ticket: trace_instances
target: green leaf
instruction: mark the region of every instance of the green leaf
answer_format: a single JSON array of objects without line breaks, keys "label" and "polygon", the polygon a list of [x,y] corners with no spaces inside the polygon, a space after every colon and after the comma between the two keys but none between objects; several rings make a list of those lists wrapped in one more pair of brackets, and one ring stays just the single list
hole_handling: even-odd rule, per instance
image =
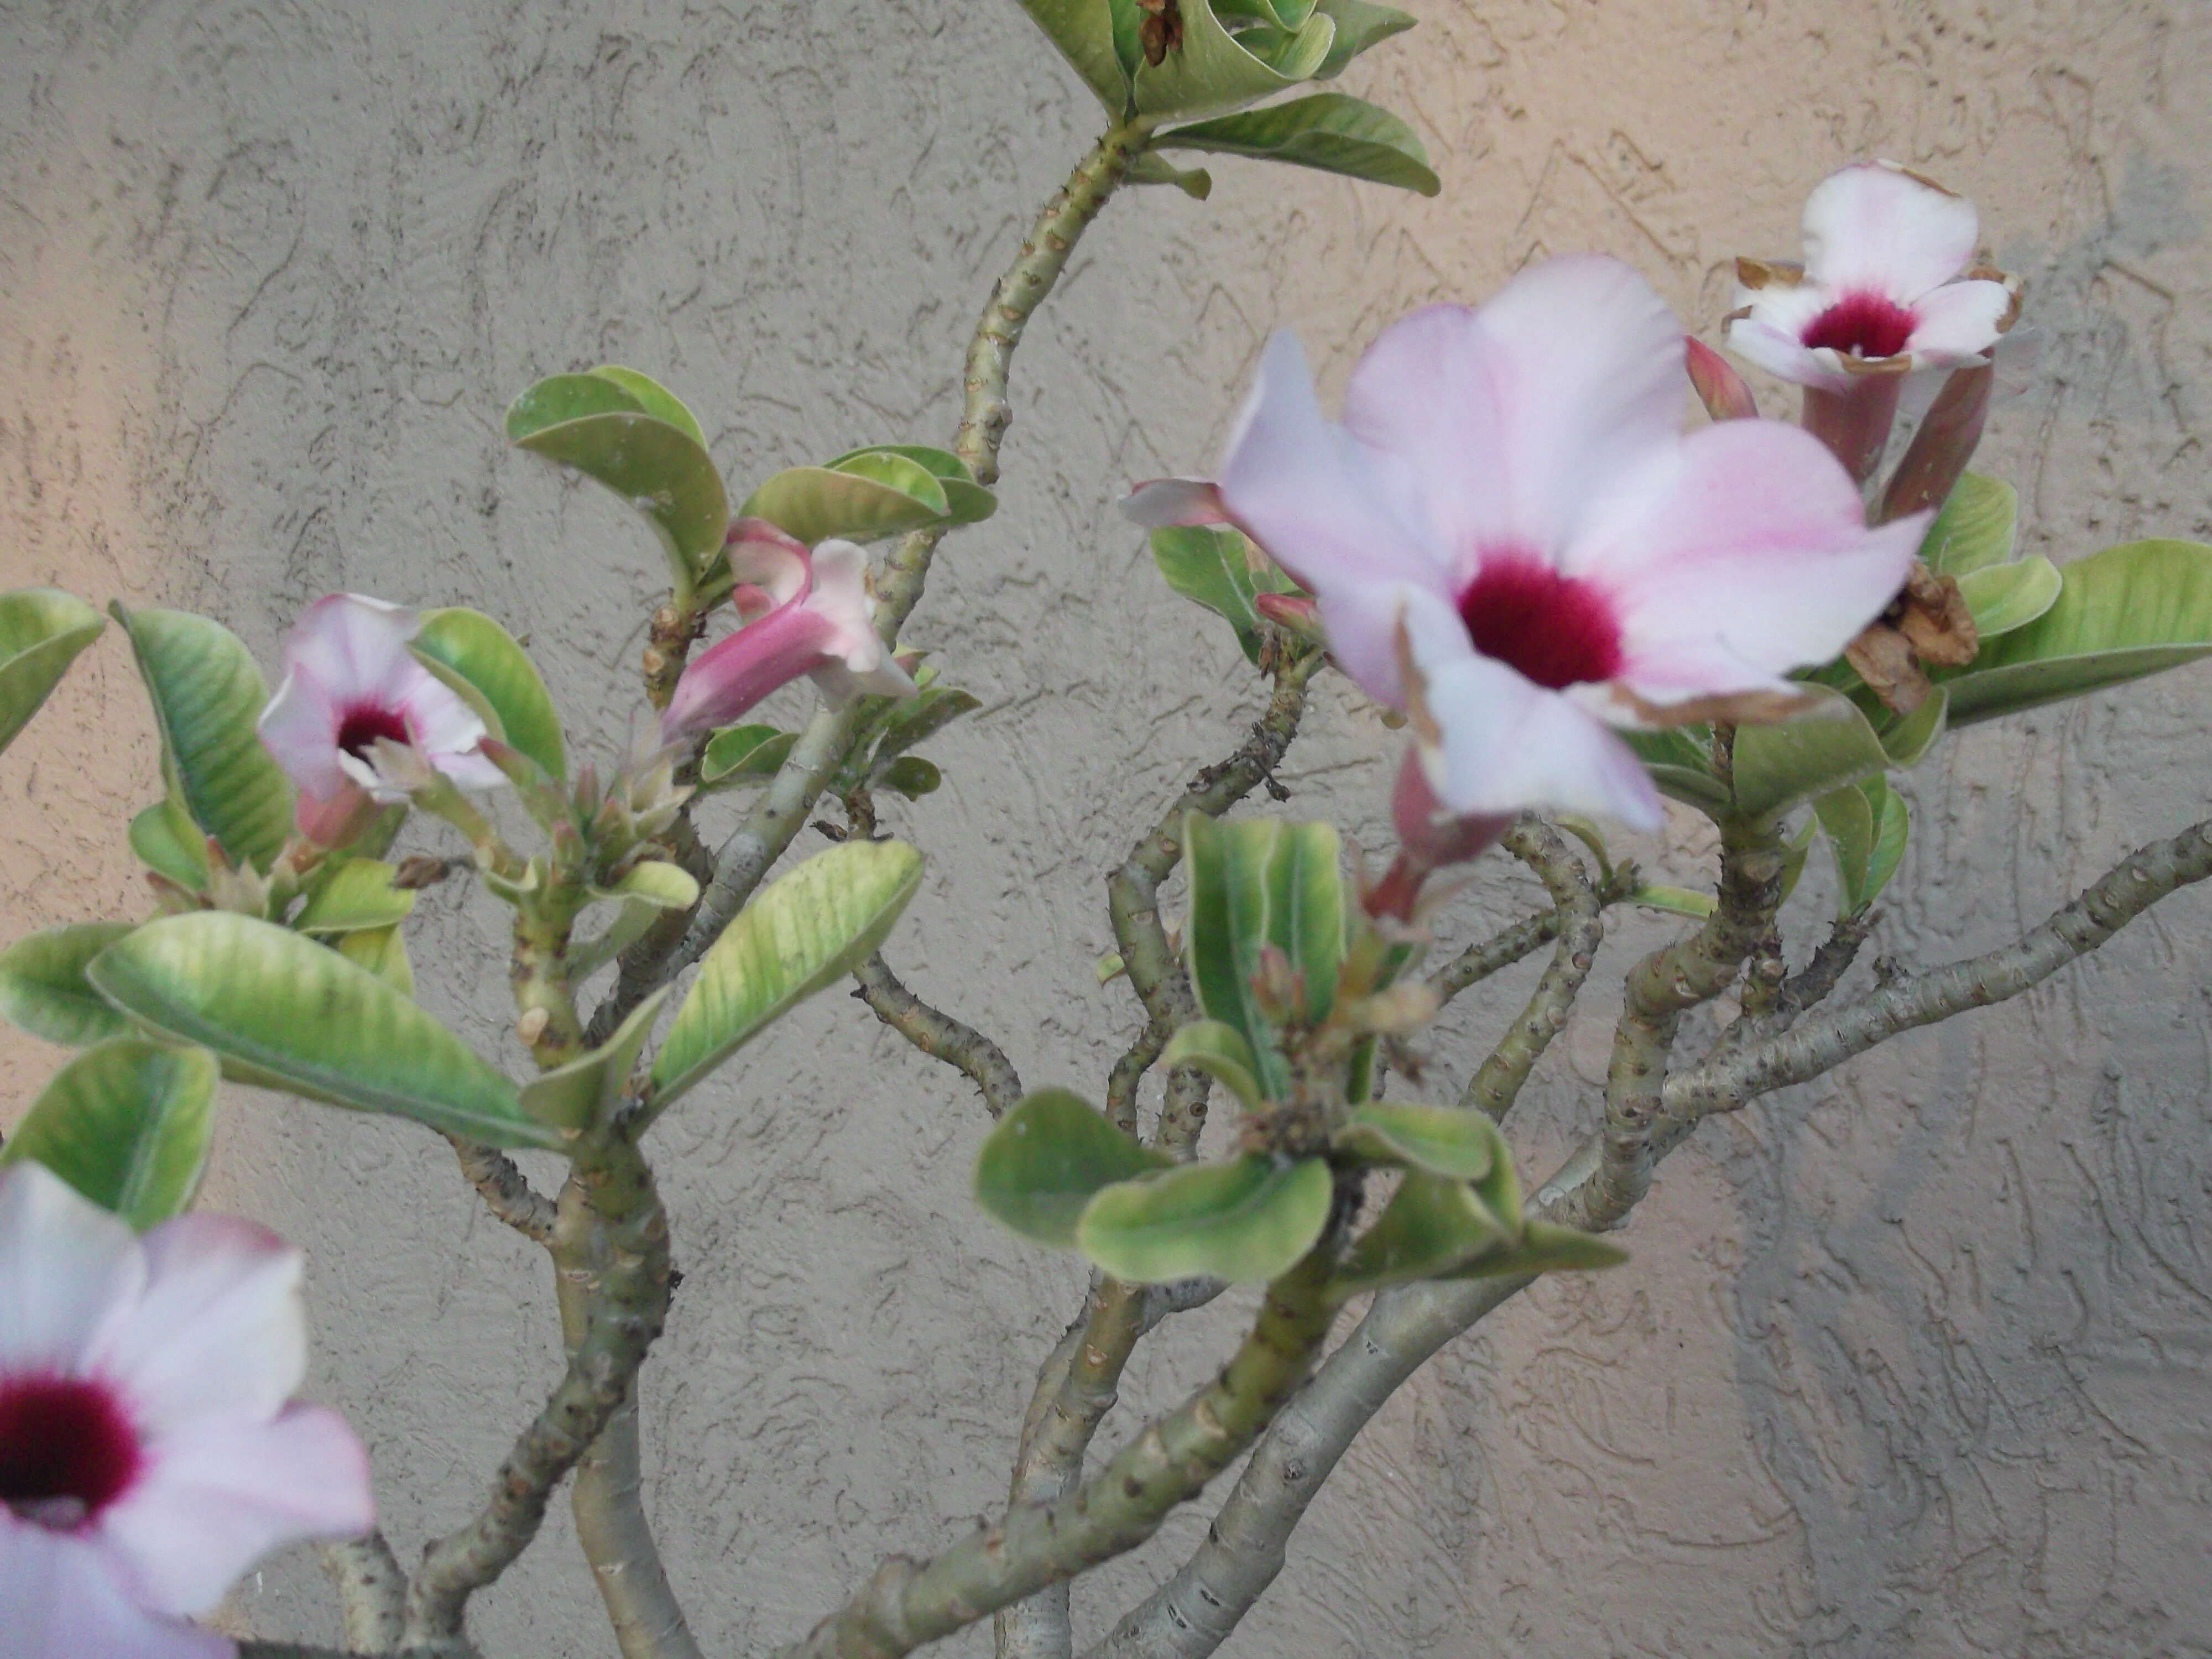
[{"label": "green leaf", "polygon": [[1874,841],[1867,863],[1865,900],[1869,904],[1881,894],[1899,867],[1910,838],[1910,814],[1906,801],[1883,777],[1863,780],[1857,787],[1868,797],[1874,817]]},{"label": "green leaf", "polygon": [[1328,1166],[1318,1158],[1288,1162],[1255,1153],[1227,1163],[1190,1164],[1106,1187],[1091,1200],[1077,1224],[1077,1246],[1093,1263],[1127,1283],[1156,1283],[1204,1274],[1237,1282],[1273,1279],[1297,1261],[1320,1238],[1328,1215],[1334,1187]]},{"label": "green leaf", "polygon": [[155,920],[109,946],[90,964],[87,976],[101,994],[146,1027],[212,1049],[240,1080],[276,1086],[333,1103],[410,1117],[433,1127],[498,1146],[555,1146],[558,1137],[521,1115],[517,1089],[416,1004],[339,953],[278,926],[234,914],[210,911]]},{"label": "green leaf", "polygon": [[72,595],[52,588],[27,588],[0,593],[0,750],[4,750],[46,699],[75,658],[94,641],[105,625],[98,612]]},{"label": "green leaf", "polygon": [[2117,545],[2063,567],[2060,595],[2050,609],[2033,622],[1987,644],[1971,665],[1937,675],[1950,694],[1949,723],[1960,726],[2070,697],[2190,663],[2212,653],[2212,546],[2163,538]]},{"label": "green leaf", "polygon": [[908,750],[937,733],[957,719],[981,707],[980,700],[967,691],[951,687],[933,684],[924,687],[915,697],[895,703],[875,751],[878,760]]},{"label": "green leaf", "polygon": [[393,887],[395,866],[380,860],[354,857],[335,862],[314,888],[307,902],[290,924],[296,931],[314,935],[331,935],[394,927],[410,915],[417,896],[416,891]]},{"label": "green leaf", "polygon": [[599,366],[587,372],[591,376],[616,386],[631,397],[639,410],[678,428],[690,437],[702,450],[708,447],[706,434],[691,410],[674,394],[640,371],[611,364]]},{"label": "green leaf", "polygon": [[1345,1152],[1377,1163],[1404,1165],[1461,1182],[1478,1180],[1488,1175],[1498,1160],[1507,1156],[1497,1126],[1481,1112],[1413,1104],[1369,1103],[1356,1109],[1335,1142]]},{"label": "green leaf", "polygon": [[1863,911],[1876,899],[1897,871],[1906,848],[1911,825],[1906,801],[1879,775],[1820,799],[1815,805],[1816,814],[1835,855],[1840,884],[1839,917],[1849,918]]},{"label": "green leaf", "polygon": [[1194,200],[1204,201],[1210,197],[1212,183],[1210,173],[1203,168],[1179,168],[1153,151],[1146,151],[1132,161],[1127,181],[1133,185],[1168,185],[1179,189]]},{"label": "green leaf", "polygon": [[1333,824],[1317,822],[1281,825],[1266,863],[1268,938],[1286,955],[1295,975],[1304,980],[1305,1019],[1316,1027],[1326,1020],[1333,1007],[1345,951],[1346,903],[1339,866],[1340,840]]},{"label": "green leaf", "polygon": [[[866,453],[840,468],[799,466],[775,473],[754,490],[740,508],[740,516],[763,518],[810,547],[833,537],[863,542],[946,520],[950,508],[942,485],[922,466],[902,457]],[[848,470],[866,463],[868,471]]]},{"label": "green leaf", "polygon": [[1045,1089],[1026,1097],[994,1127],[979,1152],[974,1184],[975,1200],[985,1212],[1018,1235],[1055,1248],[1073,1248],[1079,1219],[1095,1194],[1107,1187],[1171,1166],[1166,1156],[1141,1146],[1079,1097],[1066,1090]]},{"label": "green leaf", "polygon": [[826,464],[832,470],[847,470],[847,464],[866,454],[878,453],[903,458],[918,463],[936,479],[945,496],[951,522],[960,525],[979,522],[994,514],[998,503],[994,494],[976,483],[971,468],[951,452],[920,445],[878,445],[846,453]]},{"label": "green leaf", "polygon": [[1234,528],[1207,526],[1175,526],[1153,531],[1150,538],[1153,556],[1164,577],[1176,593],[1223,617],[1231,626],[1248,661],[1259,662],[1261,619],[1253,601],[1258,592],[1293,592],[1296,586],[1269,562],[1255,573],[1247,555],[1251,544]]},{"label": "green leaf", "polygon": [[188,1209],[200,1182],[211,1137],[218,1068],[215,1056],[202,1048],[177,1048],[124,1036],[101,1043],[71,1060],[49,1083],[0,1152],[0,1167],[27,1161],[41,1164],[87,1198],[143,1231]]},{"label": "green leaf", "polygon": [[1293,32],[1256,28],[1233,38],[1215,15],[1209,0],[1184,0],[1180,8],[1183,34],[1181,48],[1170,50],[1160,64],[1139,64],[1133,74],[1134,102],[1139,112],[1159,117],[1205,115],[1245,105],[1287,89],[1313,76],[1326,61],[1334,36],[1334,24],[1318,10]]},{"label": "green leaf", "polygon": [[1334,79],[1352,60],[1382,40],[1414,27],[1416,20],[1407,13],[1363,0],[1317,0],[1316,9],[1331,18],[1335,31],[1328,51],[1313,77],[1318,80]]},{"label": "green leaf", "polygon": [[760,891],[712,945],[653,1064],[651,1110],[656,1115],[785,1012],[841,976],[883,942],[919,884],[923,860],[915,848],[895,841],[853,841],[819,853]]},{"label": "green leaf", "polygon": [[2057,568],[2039,555],[2015,562],[1984,567],[1958,578],[1960,592],[1972,616],[1978,635],[1984,641],[2021,627],[2045,613],[2057,600],[2063,582]]},{"label": "green leaf", "polygon": [[1259,1091],[1267,1098],[1285,1098],[1289,1090],[1289,1074],[1271,1026],[1258,1008],[1253,985],[1263,948],[1269,942],[1267,863],[1283,826],[1274,820],[1257,819],[1226,825],[1194,811],[1185,820],[1185,862],[1189,881],[1189,909],[1186,951],[1200,1006],[1209,1018],[1224,1022],[1244,1036],[1257,1060]]},{"label": "green leaf", "polygon": [[133,817],[126,835],[132,851],[151,869],[191,891],[204,891],[209,882],[204,836],[174,796],[171,794]]},{"label": "green leaf", "polygon": [[91,922],[54,928],[21,939],[0,953],[0,1015],[19,1028],[46,1041],[69,1047],[82,1047],[129,1032],[129,1024],[95,991],[85,976],[86,967],[101,951],[133,931],[137,924],[126,922]]},{"label": "green leaf", "polygon": [[1507,1253],[1482,1257],[1448,1276],[1457,1279],[1564,1271],[1601,1270],[1622,1264],[1629,1259],[1627,1251],[1596,1236],[1547,1223],[1529,1221],[1521,1243]]},{"label": "green leaf", "polygon": [[872,773],[872,781],[910,799],[918,799],[934,792],[942,785],[941,771],[934,763],[919,756],[905,755],[878,763]]},{"label": "green leaf", "polygon": [[1656,786],[1665,794],[1714,817],[1731,810],[1734,805],[1727,789],[1711,772],[1710,750],[1699,738],[1708,729],[1699,726],[1622,732],[1619,734],[1642,759]]},{"label": "green leaf", "polygon": [[[1347,1250],[1331,1281],[1331,1295],[1338,1300],[1390,1285],[1450,1274],[1486,1254],[1505,1249],[1511,1243],[1466,1182],[1416,1169],[1408,1172],[1376,1222]],[[1487,1124],[1488,1119],[1468,1114]]]},{"label": "green leaf", "polygon": [[605,931],[594,939],[571,946],[568,967],[572,981],[580,981],[644,935],[665,912],[688,909],[698,901],[699,889],[696,879],[678,866],[649,860],[635,866],[612,888],[592,890],[595,897],[622,900],[622,908]]},{"label": "green leaf", "polygon": [[1969,472],[1961,477],[1923,539],[1918,556],[1936,573],[1956,577],[2010,560],[2014,546],[2017,505],[2014,487],[2001,481]]},{"label": "green leaf", "polygon": [[1128,106],[1128,87],[1115,46],[1109,0],[1018,0],[1023,9],[1055,46],[1113,117],[1120,119]]},{"label": "green leaf", "polygon": [[1913,713],[1900,718],[1882,710],[1887,724],[1878,731],[1891,767],[1904,769],[1917,765],[1948,727],[1949,694],[1938,685]]},{"label": "green leaf", "polygon": [[714,785],[770,778],[775,775],[795,741],[797,734],[765,725],[744,725],[716,730],[706,746],[700,763],[702,784]]},{"label": "green leaf", "polygon": [[434,670],[442,667],[473,688],[496,716],[495,736],[529,757],[553,778],[565,777],[565,748],[558,716],[541,676],[519,643],[495,620],[477,611],[454,606],[425,612],[411,646],[415,654]]},{"label": "green leaf", "polygon": [[603,374],[580,373],[558,374],[543,379],[514,398],[505,415],[505,432],[509,441],[519,444],[539,432],[580,419],[605,414],[646,414],[645,405],[617,380]]},{"label": "green leaf", "polygon": [[[659,538],[676,587],[687,593],[720,555],[731,516],[724,485],[708,453],[690,431],[638,410],[604,406],[617,398],[635,402],[623,389],[595,375],[556,377],[524,393],[507,411],[507,434],[518,446],[580,471],[621,496],[643,515]],[[544,417],[584,406],[595,398],[602,401],[599,410],[550,421]],[[557,398],[545,391],[556,382],[588,382],[597,392],[567,385]]]},{"label": "green leaf", "polygon": [[1737,732],[1734,753],[1735,799],[1737,809],[1750,818],[1772,818],[1798,805],[1882,770],[1889,764],[1889,756],[1865,717],[1848,698],[1828,690],[1808,685],[1803,689],[1820,696],[1822,707],[1817,711],[1780,724],[1741,726]]},{"label": "green leaf", "polygon": [[1419,137],[1407,124],[1387,110],[1346,94],[1322,93],[1164,132],[1153,141],[1158,147],[1200,149],[1290,163],[1413,191],[1425,196],[1436,196],[1442,187]]},{"label": "green leaf", "polygon": [[1257,1078],[1259,1066],[1251,1045],[1237,1028],[1216,1019],[1194,1021],[1178,1029],[1161,1054],[1159,1063],[1164,1068],[1188,1066],[1200,1069],[1231,1091],[1249,1108],[1256,1109],[1265,1101]]},{"label": "green leaf", "polygon": [[403,996],[412,1000],[415,994],[415,980],[410,960],[400,927],[396,926],[353,931],[335,936],[329,941],[337,953],[368,971]]},{"label": "green leaf", "polygon": [[294,799],[290,782],[259,740],[255,725],[268,701],[267,687],[251,654],[230,631],[205,617],[155,609],[129,611],[118,603],[111,608],[131,637],[162,739],[166,758],[191,819],[219,844],[234,865],[266,872],[285,844],[293,826]]},{"label": "green leaf", "polygon": [[576,1133],[608,1121],[620,1107],[637,1057],[672,988],[664,987],[652,994],[633,1011],[604,1046],[541,1075],[523,1086],[520,1094],[521,1110],[532,1119],[563,1133]]}]

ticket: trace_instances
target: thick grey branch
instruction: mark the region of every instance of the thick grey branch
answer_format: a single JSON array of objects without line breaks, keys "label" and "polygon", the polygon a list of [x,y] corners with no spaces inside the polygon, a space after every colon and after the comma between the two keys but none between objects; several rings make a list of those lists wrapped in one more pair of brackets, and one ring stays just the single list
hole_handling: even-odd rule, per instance
[{"label": "thick grey branch", "polygon": [[[1263,1436],[1198,1552],[1085,1659],[1200,1659],[1214,1651],[1281,1570],[1290,1534],[1352,1441],[1391,1394],[1434,1352],[1532,1281],[1514,1279],[1404,1286],[1378,1294],[1366,1316]],[[2018,994],[2103,943],[2164,896],[2212,875],[2212,822],[2137,853],[2041,926],[2010,945],[1893,985],[1722,1062],[1676,1075],[1664,1087],[1664,1115],[1649,1143],[1654,1162],[1680,1144],[1705,1115],[1814,1077],[1897,1033]],[[1595,1176],[1601,1163],[1603,1137],[1591,1137],[1535,1194],[1530,1214],[1563,1224],[1597,1229],[1616,1224],[1626,1212],[1607,1203]]]},{"label": "thick grey branch", "polygon": [[362,1652],[380,1653],[398,1648],[404,1639],[404,1611],[408,1581],[383,1533],[374,1530],[362,1537],[321,1545],[318,1553],[339,1599],[344,1638],[350,1648]]},{"label": "thick grey branch", "polygon": [[976,1085],[993,1118],[1003,1116],[1022,1097],[1019,1076],[998,1045],[969,1026],[924,1002],[896,977],[878,951],[855,970],[859,997],[883,1023],[899,1033],[922,1053],[957,1068]]},{"label": "thick grey branch", "polygon": [[463,1172],[497,1218],[541,1245],[550,1242],[556,1208],[552,1201],[536,1191],[513,1160],[496,1149],[449,1135]]},{"label": "thick grey branch", "polygon": [[1502,1122],[1540,1058],[1565,1024],[1605,933],[1601,902],[1581,863],[1557,832],[1537,819],[1524,817],[1506,832],[1502,845],[1538,874],[1553,901],[1553,924],[1559,943],[1525,1009],[1470,1080],[1460,1103]]},{"label": "thick grey branch", "polygon": [[469,1596],[499,1577],[536,1536],[552,1488],[580,1458],[622,1403],[665,1316],[669,1292],[667,1224],[644,1160],[625,1139],[610,1133],[592,1138],[576,1147],[570,1189],[606,1229],[607,1261],[586,1318],[586,1330],[551,1397],[501,1463],[484,1509],[466,1527],[431,1545],[409,1591],[406,1626],[407,1638],[418,1644],[459,1635]]}]

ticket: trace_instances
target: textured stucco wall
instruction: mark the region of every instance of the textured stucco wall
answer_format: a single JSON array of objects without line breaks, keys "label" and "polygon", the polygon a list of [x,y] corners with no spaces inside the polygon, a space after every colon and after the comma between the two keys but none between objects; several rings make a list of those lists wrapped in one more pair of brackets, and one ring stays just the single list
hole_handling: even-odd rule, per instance
[{"label": "textured stucco wall", "polygon": [[[871,440],[949,433],[961,341],[990,274],[1097,123],[1093,106],[1008,2],[524,4],[498,0],[0,0],[0,578],[212,609],[269,659],[288,616],[331,587],[485,606],[533,636],[580,750],[615,750],[658,555],[616,507],[502,447],[504,400],[538,374],[612,357],[651,369],[690,398],[737,478]],[[1908,1041],[1698,1139],[1635,1222],[1629,1269],[1544,1286],[1427,1369],[1369,1431],[1294,1543],[1291,1571],[1231,1648],[1238,1656],[2212,1654],[2212,1176],[2206,1126],[2211,902],[2196,895],[2020,1003]],[[1225,633],[1167,594],[1107,503],[1123,478],[1206,462],[1266,330],[1295,325],[1332,374],[1390,316],[1432,296],[1478,297],[1532,256],[1595,246],[1625,254],[1710,329],[1736,251],[1790,253],[1802,191],[1832,164],[1869,151],[1914,161],[1974,196],[2045,336],[2031,389],[2002,412],[1989,458],[2021,483],[2035,547],[2062,559],[2136,533],[2212,534],[2203,434],[2212,416],[2212,15],[2201,0],[1486,0],[1443,5],[1350,77],[1415,120],[1447,181],[1440,201],[1228,161],[1208,205],[1154,191],[1113,206],[1023,350],[1001,514],[953,544],[914,629],[988,706],[937,745],[949,785],[895,820],[932,851],[930,878],[892,953],[919,988],[1000,1035],[1029,1080],[1097,1084],[1132,1026],[1133,1000],[1090,971],[1108,941],[1099,879],[1194,762],[1225,750],[1255,698]],[[1031,1369],[1074,1304],[1078,1270],[975,1224],[963,1193],[983,1118],[969,1090],[828,995],[654,1132],[686,1280],[646,1384],[655,1516],[708,1650],[733,1654],[803,1627],[887,1549],[926,1550],[996,1501]],[[231,1092],[208,1198],[264,1218],[312,1250],[317,1392],[362,1425],[402,1552],[457,1520],[553,1375],[556,1335],[543,1262],[479,1212],[441,1144],[409,1127]],[[2202,813],[2209,672],[1974,731],[1911,781],[1917,831],[1880,945],[1918,964],[2000,941],[2128,848]],[[154,748],[132,672],[111,637],[0,765],[0,933],[136,907],[121,815],[152,799]],[[475,1621],[490,1655],[609,1652],[562,1509]],[[511,1062],[497,905],[448,887],[418,911],[424,1000]],[[1296,805],[1375,839],[1386,736],[1338,684],[1283,772]],[[1522,1107],[1524,1157],[1540,1170],[1590,1115],[1611,1013],[1600,988]],[[240,1591],[239,1628],[330,1638],[336,1627],[309,1560],[289,1556]],[[1109,1436],[1201,1374],[1227,1325],[1201,1316],[1144,1350]],[[1076,1595],[1091,1629],[1196,1539],[1196,1515]],[[1438,1034],[1439,1087],[1454,1087],[1525,988],[1524,970]],[[21,1109],[58,1055],[6,1036],[0,1121]],[[1692,879],[1711,849],[1683,822],[1647,859]],[[1468,905],[1469,928],[1528,902],[1503,870]],[[1616,933],[1614,963],[1666,933],[1639,921]]]}]

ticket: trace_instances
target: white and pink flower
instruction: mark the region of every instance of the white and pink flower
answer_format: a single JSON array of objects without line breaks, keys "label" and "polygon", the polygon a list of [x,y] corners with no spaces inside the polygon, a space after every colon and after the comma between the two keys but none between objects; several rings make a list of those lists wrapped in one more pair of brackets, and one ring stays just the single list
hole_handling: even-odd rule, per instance
[{"label": "white and pink flower", "polygon": [[662,719],[662,738],[673,744],[735,721],[769,694],[801,675],[810,676],[833,706],[865,694],[913,696],[915,684],[889,652],[875,629],[866,551],[847,540],[825,540],[811,550],[764,520],[744,519],[732,527],[726,548],[736,586],[732,595],[744,625],[695,659],[684,671]]},{"label": "white and pink flower", "polygon": [[1844,167],[1814,187],[1803,209],[1804,264],[1739,260],[1740,285],[1725,336],[1730,349],[1785,380],[1831,392],[1844,392],[1859,377],[1926,368],[1950,369],[1983,362],[2019,315],[2019,287],[1999,273],[1974,266],[1980,228],[1974,204],[1894,163],[1875,161]]},{"label": "white and pink flower", "polygon": [[228,1218],[191,1214],[138,1236],[41,1166],[26,1162],[0,1172],[0,1647],[13,1659],[227,1659],[234,1644],[181,1621],[211,1611],[237,1577],[270,1548],[298,1539],[359,1535],[374,1521],[367,1458],[355,1436],[334,1413],[289,1402],[307,1363],[299,1255],[259,1228]]},{"label": "white and pink flower", "polygon": [[319,599],[302,614],[283,647],[284,676],[258,723],[261,739],[300,791],[299,821],[302,832],[325,845],[343,838],[343,826],[357,822],[367,803],[392,804],[407,799],[407,789],[380,769],[375,745],[380,739],[410,746],[428,766],[467,787],[489,787],[503,782],[503,774],[477,749],[488,732],[482,718],[416,659],[408,647],[420,623],[411,610],[359,595],[342,593]]},{"label": "white and pink flower", "polygon": [[[1647,829],[1661,821],[1660,799],[1641,763],[1609,726],[1779,716],[1802,705],[1785,670],[1831,659],[1898,591],[1928,515],[1869,530],[1856,489],[1831,454],[1803,430],[1764,420],[1729,420],[1684,435],[1685,348],[1681,326],[1650,285],[1620,262],[1588,255],[1554,259],[1526,270],[1480,309],[1435,305],[1388,329],[1353,370],[1341,426],[1322,417],[1299,346],[1287,333],[1273,339],[1220,474],[1218,507],[1316,596],[1333,655],[1380,702],[1412,712],[1423,774],[1442,806],[1455,815],[1507,815],[1528,807],[1603,812]],[[1193,520],[1210,505],[1204,492],[1186,486],[1140,491],[1131,509],[1140,519]]]}]

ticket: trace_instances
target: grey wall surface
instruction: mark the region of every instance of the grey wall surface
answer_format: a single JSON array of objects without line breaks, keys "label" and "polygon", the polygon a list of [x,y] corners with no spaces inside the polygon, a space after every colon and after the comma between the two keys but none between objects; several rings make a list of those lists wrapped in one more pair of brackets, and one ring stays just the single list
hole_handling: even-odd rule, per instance
[{"label": "grey wall surface", "polygon": [[[583,751],[618,751],[659,556],[618,507],[502,445],[504,402],[536,375],[612,358],[649,369],[690,399],[733,480],[871,441],[949,436],[962,343],[989,280],[1098,121],[1010,0],[740,3],[0,0],[0,580],[210,609],[270,661],[291,614],[331,588],[487,608],[532,637]],[[2211,534],[2212,13],[2201,0],[1492,0],[1440,5],[1349,77],[1415,121],[1447,182],[1438,201],[1224,160],[1210,204],[1148,191],[1112,205],[1022,351],[1001,514],[950,545],[911,634],[988,705],[937,745],[948,786],[893,820],[931,852],[928,882],[890,952],[917,988],[1000,1036],[1027,1079],[1097,1088],[1135,1021],[1125,986],[1097,987],[1104,875],[1194,766],[1232,747],[1258,697],[1224,629],[1169,595],[1109,504],[1126,478],[1206,465],[1267,330],[1297,326],[1332,381],[1384,321],[1431,297],[1480,297],[1531,257],[1593,246],[1629,257],[1711,331],[1738,251],[1790,255],[1802,193],[1831,166],[1869,152],[1914,161],[1977,198],[2000,260],[2026,276],[2042,346],[2024,393],[2000,412],[1987,463],[2021,483],[2033,547],[2061,560],[2139,533]],[[1291,1571],[1231,1647],[1237,1656],[2212,1655],[2212,1142],[2206,1121],[2211,903],[2197,894],[2018,1003],[1919,1036],[1698,1137],[1634,1222],[1627,1269],[1544,1285],[1425,1370],[1369,1431],[1294,1542]],[[997,1503],[1033,1369],[1076,1304],[1079,1272],[977,1223],[964,1184],[985,1121],[970,1090],[828,994],[653,1134],[686,1279],[645,1382],[653,1504],[673,1574],[710,1652],[735,1655],[801,1631],[890,1549],[925,1553]],[[458,1522],[555,1375],[557,1337],[543,1261],[479,1211],[441,1144],[413,1129],[237,1091],[228,1097],[207,1201],[265,1219],[311,1252],[316,1394],[361,1425],[402,1553]],[[1877,946],[1916,965],[2000,943],[2129,849],[2203,814],[2211,672],[2197,671],[1966,734],[1910,781],[1917,833]],[[126,654],[111,636],[0,765],[3,933],[141,908],[121,822],[155,794],[153,742]],[[423,1000],[513,1065],[499,906],[449,885],[417,912]],[[475,1620],[489,1656],[611,1652],[562,1510]],[[1294,803],[1376,843],[1391,736],[1339,681],[1281,774]],[[1591,1118],[1611,1015],[1603,975],[1522,1107],[1522,1156],[1540,1171]],[[1174,1327],[1140,1353],[1109,1438],[1204,1376],[1240,1305]],[[227,1615],[238,1630],[332,1638],[329,1601],[304,1552],[245,1583]],[[1526,969],[1454,1011],[1435,1039],[1437,1088],[1455,1088],[1526,991]],[[1199,1513],[1076,1594],[1092,1632],[1196,1540]],[[1676,881],[1709,871],[1711,843],[1686,819],[1636,852]],[[1533,890],[1501,865],[1454,920],[1465,933],[1521,913]],[[0,1120],[25,1105],[58,1056],[9,1036]],[[1607,949],[1616,969],[1668,929],[1632,920]]]}]

